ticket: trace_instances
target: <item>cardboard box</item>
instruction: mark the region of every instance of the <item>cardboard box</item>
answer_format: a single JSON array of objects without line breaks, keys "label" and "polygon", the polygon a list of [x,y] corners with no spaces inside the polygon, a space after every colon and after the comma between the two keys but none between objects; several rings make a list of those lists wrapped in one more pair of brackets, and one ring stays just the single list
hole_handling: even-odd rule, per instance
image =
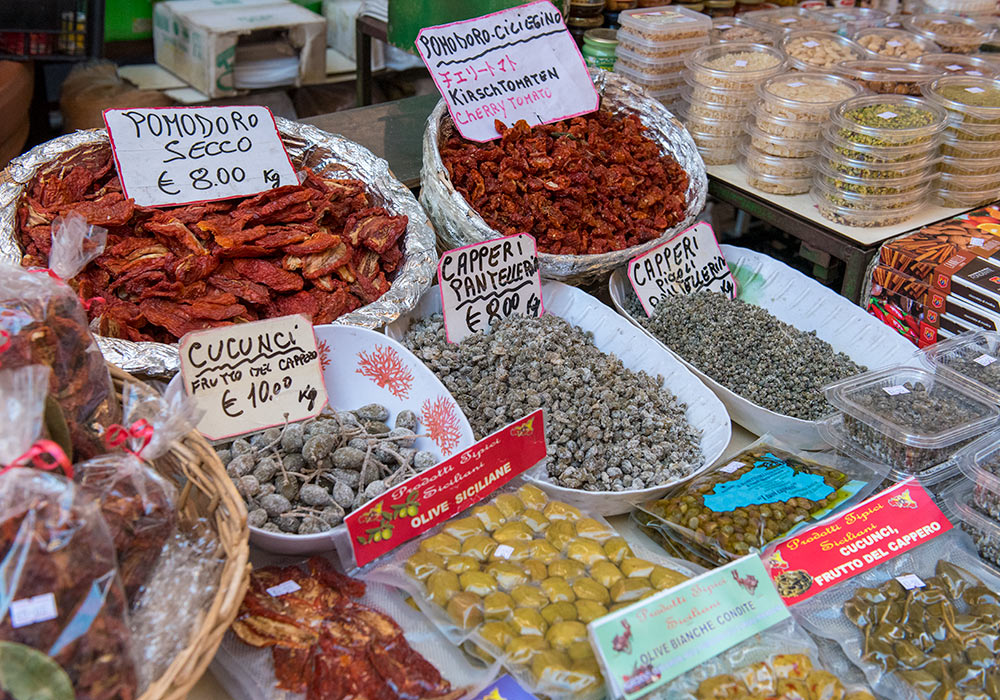
[{"label": "cardboard box", "polygon": [[879,264],[929,283],[937,267],[958,253],[968,251],[984,259],[1000,258],[1000,221],[987,214],[987,209],[926,226],[919,231],[889,242],[879,249]]},{"label": "cardboard box", "polygon": [[298,76],[291,84],[297,85],[321,82],[325,79],[325,36],[326,24],[324,18],[288,0],[171,0],[155,4],[153,22],[154,53],[157,63],[187,82],[193,87],[212,98],[235,95],[239,92],[234,83],[237,47],[250,49],[254,46],[267,44],[287,46],[289,54],[298,54]]}]

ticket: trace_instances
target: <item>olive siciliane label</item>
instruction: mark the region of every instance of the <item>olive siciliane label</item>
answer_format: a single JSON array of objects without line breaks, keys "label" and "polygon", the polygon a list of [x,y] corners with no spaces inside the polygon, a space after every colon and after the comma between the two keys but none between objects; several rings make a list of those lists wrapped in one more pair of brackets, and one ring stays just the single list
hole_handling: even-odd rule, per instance
[{"label": "olive siciliane label", "polygon": [[105,110],[104,118],[125,197],[134,199],[137,206],[164,206],[219,200],[255,194],[281,186],[300,184],[278,132],[274,117],[268,108],[260,106],[230,106],[225,107],[118,109]]},{"label": "olive siciliane label", "polygon": [[651,250],[630,260],[626,268],[629,280],[647,316],[652,316],[654,308],[666,296],[683,295],[702,290],[719,292],[736,298],[736,282],[726,262],[711,226],[701,221]]},{"label": "olive siciliane label", "polygon": [[604,669],[612,697],[629,699],[641,697],[750,637],[788,618],[790,613],[768,580],[766,569],[757,555],[749,555],[589,623],[589,635]]},{"label": "olive siciliane label", "polygon": [[763,558],[778,591],[788,605],[796,604],[916,547],[951,529],[952,525],[943,515],[930,495],[912,478],[884,491],[839,515],[825,520],[765,551]]},{"label": "olive siciliane label", "polygon": [[442,298],[442,307],[446,337],[449,342],[456,343],[477,332],[487,330],[503,319],[513,316],[540,316],[543,312],[541,281],[535,238],[528,234],[520,234],[489,240],[445,252],[440,259],[438,267],[438,280]]},{"label": "olive siciliane label", "polygon": [[378,496],[344,518],[349,532],[356,564],[363,566],[475,504],[546,457],[546,449],[543,411],[539,409],[493,433],[434,467],[414,476],[392,489]]},{"label": "olive siciliane label", "polygon": [[181,339],[179,348],[181,371],[186,391],[205,412],[196,428],[209,439],[218,440],[316,417],[327,403],[327,393],[323,378],[319,353],[311,321],[305,315],[292,315],[189,333]]}]

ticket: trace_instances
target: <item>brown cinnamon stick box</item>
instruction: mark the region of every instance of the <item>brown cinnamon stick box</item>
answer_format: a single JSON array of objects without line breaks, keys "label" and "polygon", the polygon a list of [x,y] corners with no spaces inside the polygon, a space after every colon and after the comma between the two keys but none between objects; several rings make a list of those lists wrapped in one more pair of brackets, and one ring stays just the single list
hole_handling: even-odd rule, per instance
[{"label": "brown cinnamon stick box", "polygon": [[[993,234],[994,226],[982,226],[984,215],[973,218],[973,214],[930,225],[914,233],[886,244],[879,250],[880,264],[929,283],[936,269],[959,252],[967,251],[983,258],[1000,257],[1000,235]],[[1000,219],[996,219],[996,231],[1000,232]]]}]

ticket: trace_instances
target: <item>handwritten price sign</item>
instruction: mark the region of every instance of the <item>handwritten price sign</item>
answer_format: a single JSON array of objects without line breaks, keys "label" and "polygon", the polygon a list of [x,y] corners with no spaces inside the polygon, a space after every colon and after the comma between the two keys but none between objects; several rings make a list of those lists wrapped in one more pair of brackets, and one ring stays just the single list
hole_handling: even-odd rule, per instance
[{"label": "handwritten price sign", "polygon": [[736,283],[722,253],[712,228],[708,223],[700,222],[647,252],[630,260],[627,267],[628,278],[647,315],[652,316],[656,304],[665,296],[689,294],[696,291],[707,290],[725,293],[736,298]]},{"label": "handwritten price sign", "polygon": [[517,234],[474,244],[445,252],[440,258],[438,276],[446,334],[448,342],[457,342],[478,331],[485,330],[502,319],[516,315],[539,317],[544,311],[541,294],[541,281],[534,237],[528,234]]},{"label": "handwritten price sign", "polygon": [[305,315],[293,315],[186,334],[180,341],[181,370],[186,390],[206,412],[197,429],[210,440],[223,439],[317,416],[328,402],[314,332],[310,321]]},{"label": "handwritten price sign", "polygon": [[133,198],[140,206],[164,206],[225,199],[256,194],[279,186],[297,184],[297,177],[279,136],[274,118],[269,108],[258,106],[117,109],[105,110],[104,117],[125,196]]},{"label": "handwritten price sign", "polygon": [[498,138],[495,120],[511,125],[523,119],[533,126],[592,112],[599,107],[599,99],[584,61],[557,8],[547,0],[543,0],[473,19],[422,29],[415,42],[420,55],[445,100],[456,126],[463,137],[480,143]]}]

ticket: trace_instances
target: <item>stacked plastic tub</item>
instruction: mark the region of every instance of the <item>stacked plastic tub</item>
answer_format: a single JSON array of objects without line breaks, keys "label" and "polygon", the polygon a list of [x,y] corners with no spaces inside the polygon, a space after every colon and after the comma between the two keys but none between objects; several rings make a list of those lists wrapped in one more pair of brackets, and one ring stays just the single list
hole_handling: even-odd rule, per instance
[{"label": "stacked plastic tub", "polygon": [[641,8],[620,12],[615,71],[642,86],[656,99],[673,111],[679,106],[684,80],[683,76],[684,60],[691,52],[709,43],[712,24],[708,16],[680,7]]},{"label": "stacked plastic tub", "polygon": [[997,0],[922,0],[922,10],[927,13],[938,13],[968,16],[979,18],[989,18],[997,12]]},{"label": "stacked plastic tub", "polygon": [[742,17],[749,25],[768,32],[786,32],[810,29],[837,32],[839,28],[839,22],[818,12],[795,7],[785,7],[779,9],[755,11],[743,14]]},{"label": "stacked plastic tub", "polygon": [[942,70],[948,75],[962,75],[974,77],[983,77],[987,78],[996,77],[999,67],[983,59],[969,55],[945,53],[937,53],[935,54],[926,54],[916,59],[917,64],[933,66]]},{"label": "stacked plastic tub", "polygon": [[969,76],[945,76],[923,87],[926,98],[948,110],[949,125],[945,132],[945,140],[941,146],[942,156],[938,168],[940,172],[934,193],[935,198],[945,206],[962,207],[973,207],[996,200],[1000,194],[1000,79]]},{"label": "stacked plastic tub", "polygon": [[971,54],[976,52],[991,39],[995,31],[993,26],[968,17],[961,17],[943,14],[917,14],[904,19],[904,28],[913,33],[937,44],[947,53]]},{"label": "stacked plastic tub", "polygon": [[750,186],[774,194],[799,194],[809,191],[816,166],[814,157],[822,142],[823,130],[833,108],[839,103],[862,93],[862,88],[843,78],[819,72],[803,72],[773,76],[756,86],[758,99],[751,108],[751,119],[747,125],[747,138],[739,145],[742,156],[741,165]]},{"label": "stacked plastic tub", "polygon": [[852,98],[839,104],[831,113],[831,123],[825,131],[811,194],[823,217],[840,224],[859,227],[887,226],[905,221],[915,215],[927,201],[937,160],[937,150],[947,123],[947,112],[941,107],[922,98],[899,95],[869,95]]},{"label": "stacked plastic tub", "polygon": [[716,17],[712,21],[711,43],[757,43],[771,46],[775,45],[775,33],[752,26],[744,19],[740,17]]},{"label": "stacked plastic tub", "polygon": [[[970,534],[983,559],[994,566],[1000,566],[1000,432],[994,431],[972,442],[956,454],[955,460],[964,479],[948,490],[947,500],[951,513],[950,518]],[[1000,402],[1000,334],[989,331],[976,331],[962,334],[947,341],[930,346],[925,352],[926,360],[939,374],[971,385],[996,402]]]},{"label": "stacked plastic tub", "polygon": [[995,430],[1000,419],[1000,409],[995,401],[967,383],[931,369],[905,366],[882,369],[855,376],[825,387],[824,391],[831,404],[842,412],[820,422],[821,435],[830,443],[847,454],[890,466],[889,480],[897,482],[915,475],[923,486],[939,496],[961,480],[957,456],[960,450],[988,431]]},{"label": "stacked plastic tub", "polygon": [[858,30],[871,27],[880,27],[885,25],[889,18],[889,13],[879,9],[859,7],[832,7],[818,10],[819,14],[837,21],[839,26],[838,33],[848,37],[853,36]]},{"label": "stacked plastic tub", "polygon": [[724,43],[702,47],[686,58],[685,80],[688,85],[683,94],[686,105],[683,114],[686,125],[707,165],[718,165],[732,163],[738,159],[740,141],[744,131],[744,125],[757,94],[755,90],[759,83],[784,71],[785,65],[784,55],[777,49],[759,44],[747,43]]}]

